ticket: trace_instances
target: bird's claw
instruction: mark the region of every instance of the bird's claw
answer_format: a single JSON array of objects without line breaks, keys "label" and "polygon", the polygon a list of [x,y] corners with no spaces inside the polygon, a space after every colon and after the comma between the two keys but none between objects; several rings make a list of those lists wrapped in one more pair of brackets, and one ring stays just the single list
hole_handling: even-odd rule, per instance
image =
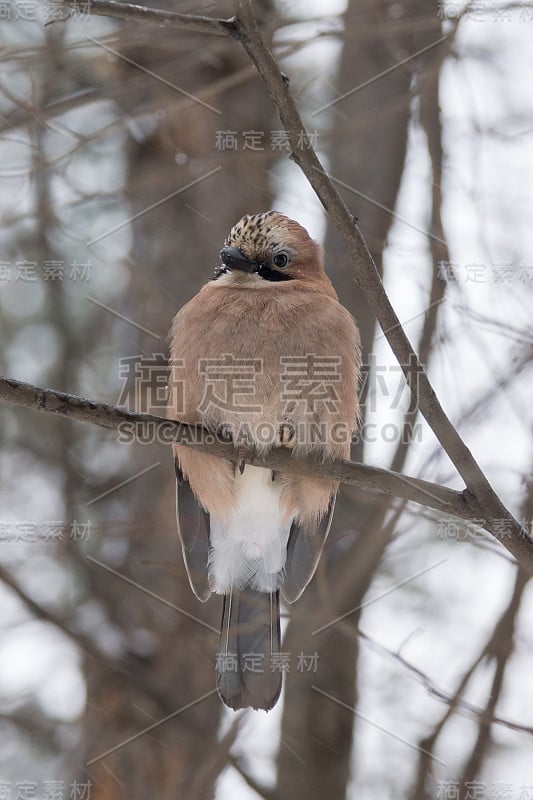
[{"label": "bird's claw", "polygon": [[293,425],[289,423],[282,423],[279,428],[278,437],[280,446],[286,447],[290,449],[294,448],[296,444],[296,432]]},{"label": "bird's claw", "polygon": [[236,449],[236,455],[235,468],[238,469],[240,476],[244,473],[246,462],[250,460],[253,456],[255,452],[253,446],[247,445],[239,445]]}]

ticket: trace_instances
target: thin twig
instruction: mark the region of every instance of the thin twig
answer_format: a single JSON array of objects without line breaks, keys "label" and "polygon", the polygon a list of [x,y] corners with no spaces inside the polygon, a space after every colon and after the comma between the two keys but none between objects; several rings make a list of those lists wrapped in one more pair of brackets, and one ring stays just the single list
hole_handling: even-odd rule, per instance
[{"label": "thin twig", "polygon": [[71,9],[81,14],[89,13],[95,15],[108,16],[128,21],[156,24],[160,27],[178,29],[218,36],[225,36],[232,35],[235,18],[221,19],[150,8],[146,6],[113,0],[58,0],[58,4]]},{"label": "thin twig", "polygon": [[80,632],[75,630],[52,611],[39,603],[27,592],[16,577],[6,567],[0,566],[0,581],[15,593],[31,614],[36,618],[52,625],[60,631],[84,652],[90,658],[101,667],[110,671],[122,682],[127,681],[145,694],[155,705],[162,714],[169,714],[175,706],[176,697],[174,689],[168,690],[164,687],[156,685],[153,680],[153,676],[141,661],[132,653],[127,651],[116,657],[111,656],[99,647],[92,639]]},{"label": "thin twig", "polygon": [[[398,663],[416,678],[426,689],[430,695],[445,703],[449,706],[445,719],[449,719],[454,711],[459,712],[474,719],[481,725],[490,725],[495,724],[513,731],[533,736],[533,726],[495,714],[493,708],[477,706],[462,698],[460,693],[452,694],[440,687],[423,671],[402,656],[400,652],[391,650],[380,643],[360,629],[356,632],[364,640],[377,652],[389,657]],[[476,661],[472,670],[467,673],[468,678],[484,657],[483,653]],[[420,742],[422,747],[427,748],[429,737]],[[462,690],[464,686],[462,681]]]}]

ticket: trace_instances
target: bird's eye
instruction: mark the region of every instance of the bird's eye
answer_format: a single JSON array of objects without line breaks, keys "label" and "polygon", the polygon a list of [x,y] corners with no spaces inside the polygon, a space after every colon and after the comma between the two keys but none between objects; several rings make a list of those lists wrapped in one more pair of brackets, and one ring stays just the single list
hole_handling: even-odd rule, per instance
[{"label": "bird's eye", "polygon": [[274,256],[273,261],[274,265],[279,268],[283,268],[287,266],[288,262],[288,256],[284,253],[279,253]]}]

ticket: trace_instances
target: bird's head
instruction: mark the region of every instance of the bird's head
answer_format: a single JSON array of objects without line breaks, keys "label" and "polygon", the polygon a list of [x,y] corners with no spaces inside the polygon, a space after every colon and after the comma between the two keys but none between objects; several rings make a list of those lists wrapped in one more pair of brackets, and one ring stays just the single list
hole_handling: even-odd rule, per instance
[{"label": "bird's head", "polygon": [[275,283],[294,280],[311,280],[324,276],[324,271],[319,246],[301,225],[275,210],[242,217],[232,228],[220,252],[221,264],[215,271],[215,280],[244,287],[259,288],[271,286]]}]

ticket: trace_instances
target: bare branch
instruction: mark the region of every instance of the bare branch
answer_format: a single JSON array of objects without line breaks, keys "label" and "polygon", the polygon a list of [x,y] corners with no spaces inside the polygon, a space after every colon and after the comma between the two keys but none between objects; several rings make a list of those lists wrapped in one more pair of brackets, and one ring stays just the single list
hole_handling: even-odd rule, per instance
[{"label": "bare branch", "polygon": [[301,147],[302,136],[306,136],[306,129],[290,93],[287,80],[282,74],[262,38],[248,1],[242,0],[239,7],[243,22],[239,22],[241,44],[256,66],[279,113],[283,126],[288,134],[292,149],[291,157],[305,174],[349,251],[355,267],[356,279],[368,303],[373,309],[387,339],[403,370],[409,386],[416,398],[421,410],[467,484],[474,482],[484,484],[486,480],[442,409],[387,296],[372,257],[353,217],[329,177],[324,170],[314,150]]},{"label": "bare branch", "polygon": [[53,625],[75,644],[89,657],[102,667],[111,671],[122,681],[126,680],[143,692],[163,714],[170,713],[173,709],[175,701],[173,690],[168,691],[163,687],[154,685],[153,676],[133,653],[127,651],[122,655],[115,658],[104,651],[87,636],[73,629],[63,620],[53,612],[40,604],[29,595],[15,576],[4,567],[0,565],[0,581],[15,593],[21,601],[35,618]]},{"label": "bare branch", "polygon": [[[11,404],[94,424],[120,432],[125,440],[132,441],[149,436],[150,440],[167,444],[176,443],[237,462],[243,454],[235,450],[232,443],[225,441],[206,429],[148,414],[126,411],[115,406],[96,402],[58,391],[42,389],[10,378],[0,377],[0,399]],[[275,448],[266,455],[248,454],[246,461],[253,465],[305,476],[317,477],[354,485],[366,491],[391,497],[399,497],[462,519],[475,521],[494,535],[501,529],[501,518],[490,516],[467,490],[461,492],[427,481],[402,475],[388,470],[343,460],[323,462],[310,455],[295,458],[284,448]],[[533,575],[533,544],[520,527],[521,535],[510,534],[500,541],[520,562]]]},{"label": "bare branch", "polygon": [[529,561],[533,543],[501,501],[443,409],[424,369],[416,355],[384,289],[379,273],[355,220],[311,147],[301,148],[302,135],[308,141],[304,125],[288,87],[288,79],[282,74],[262,37],[253,13],[250,0],[239,0],[239,20],[235,23],[238,30],[237,38],[255,65],[280,116],[282,124],[288,135],[292,150],[291,157],[306,176],[347,248],[355,268],[355,277],[366,300],[372,309],[404,373],[408,385],[422,413],[467,486],[464,496],[470,498],[478,508],[483,508],[489,516],[509,521],[516,539],[517,549]]},{"label": "bare branch", "polygon": [[480,774],[481,770],[489,755],[493,741],[492,736],[492,725],[496,718],[495,711],[501,697],[504,683],[504,679],[508,663],[514,651],[517,616],[520,609],[523,593],[528,581],[529,577],[519,570],[517,574],[511,600],[494,631],[494,636],[487,649],[487,657],[495,659],[495,668],[490,690],[485,704],[484,715],[479,722],[477,738],[459,779],[459,785],[463,786],[472,781]]},{"label": "bare branch", "polygon": [[[493,705],[484,708],[473,704],[461,697],[466,682],[461,681],[461,692],[452,694],[435,684],[427,674],[402,656],[400,652],[391,650],[386,647],[358,628],[357,634],[371,646],[377,652],[394,660],[415,677],[426,689],[430,695],[445,703],[449,706],[443,721],[448,720],[455,711],[475,720],[482,726],[498,725],[513,731],[524,733],[533,736],[533,726],[521,723],[511,719],[495,714]],[[424,750],[432,752],[434,740],[432,735],[420,741],[420,745]],[[469,679],[486,654],[485,650],[476,660],[473,666],[466,674]],[[441,727],[439,723],[439,732]]]},{"label": "bare branch", "polygon": [[[484,710],[478,709],[477,716],[479,727],[477,740],[468,762],[464,766],[460,785],[464,787],[466,781],[472,780],[479,771],[491,741],[490,736],[492,724],[502,724],[511,729],[533,734],[533,729],[495,716],[494,712],[501,694],[504,674],[508,661],[514,651],[516,619],[521,607],[524,592],[529,580],[529,575],[518,569],[510,601],[499,618],[489,638],[462,677],[454,693],[448,698],[449,707],[432,731],[420,741],[420,755],[415,786],[412,794],[413,800],[424,800],[428,797],[427,786],[432,767],[431,755],[444,728],[456,710],[460,712],[463,707],[472,712],[472,707],[464,699],[465,690],[472,677],[482,662],[495,659],[496,667],[491,688]],[[528,485],[528,489],[522,510],[525,517],[530,517],[533,510],[533,478]]]},{"label": "bare branch", "polygon": [[35,618],[53,625],[75,644],[82,649],[85,654],[96,659],[108,667],[119,671],[123,676],[125,669],[116,663],[100,650],[96,644],[83,634],[73,630],[57,615],[34,600],[23,588],[17,579],[4,567],[0,565],[0,581],[14,592]]},{"label": "bare branch", "polygon": [[233,35],[235,18],[221,19],[150,8],[146,6],[112,0],[91,0],[87,2],[83,0],[56,0],[60,5],[82,13],[88,12],[95,15],[108,16],[124,20],[145,23],[152,23],[164,28],[172,28],[218,36],[224,36]]}]

